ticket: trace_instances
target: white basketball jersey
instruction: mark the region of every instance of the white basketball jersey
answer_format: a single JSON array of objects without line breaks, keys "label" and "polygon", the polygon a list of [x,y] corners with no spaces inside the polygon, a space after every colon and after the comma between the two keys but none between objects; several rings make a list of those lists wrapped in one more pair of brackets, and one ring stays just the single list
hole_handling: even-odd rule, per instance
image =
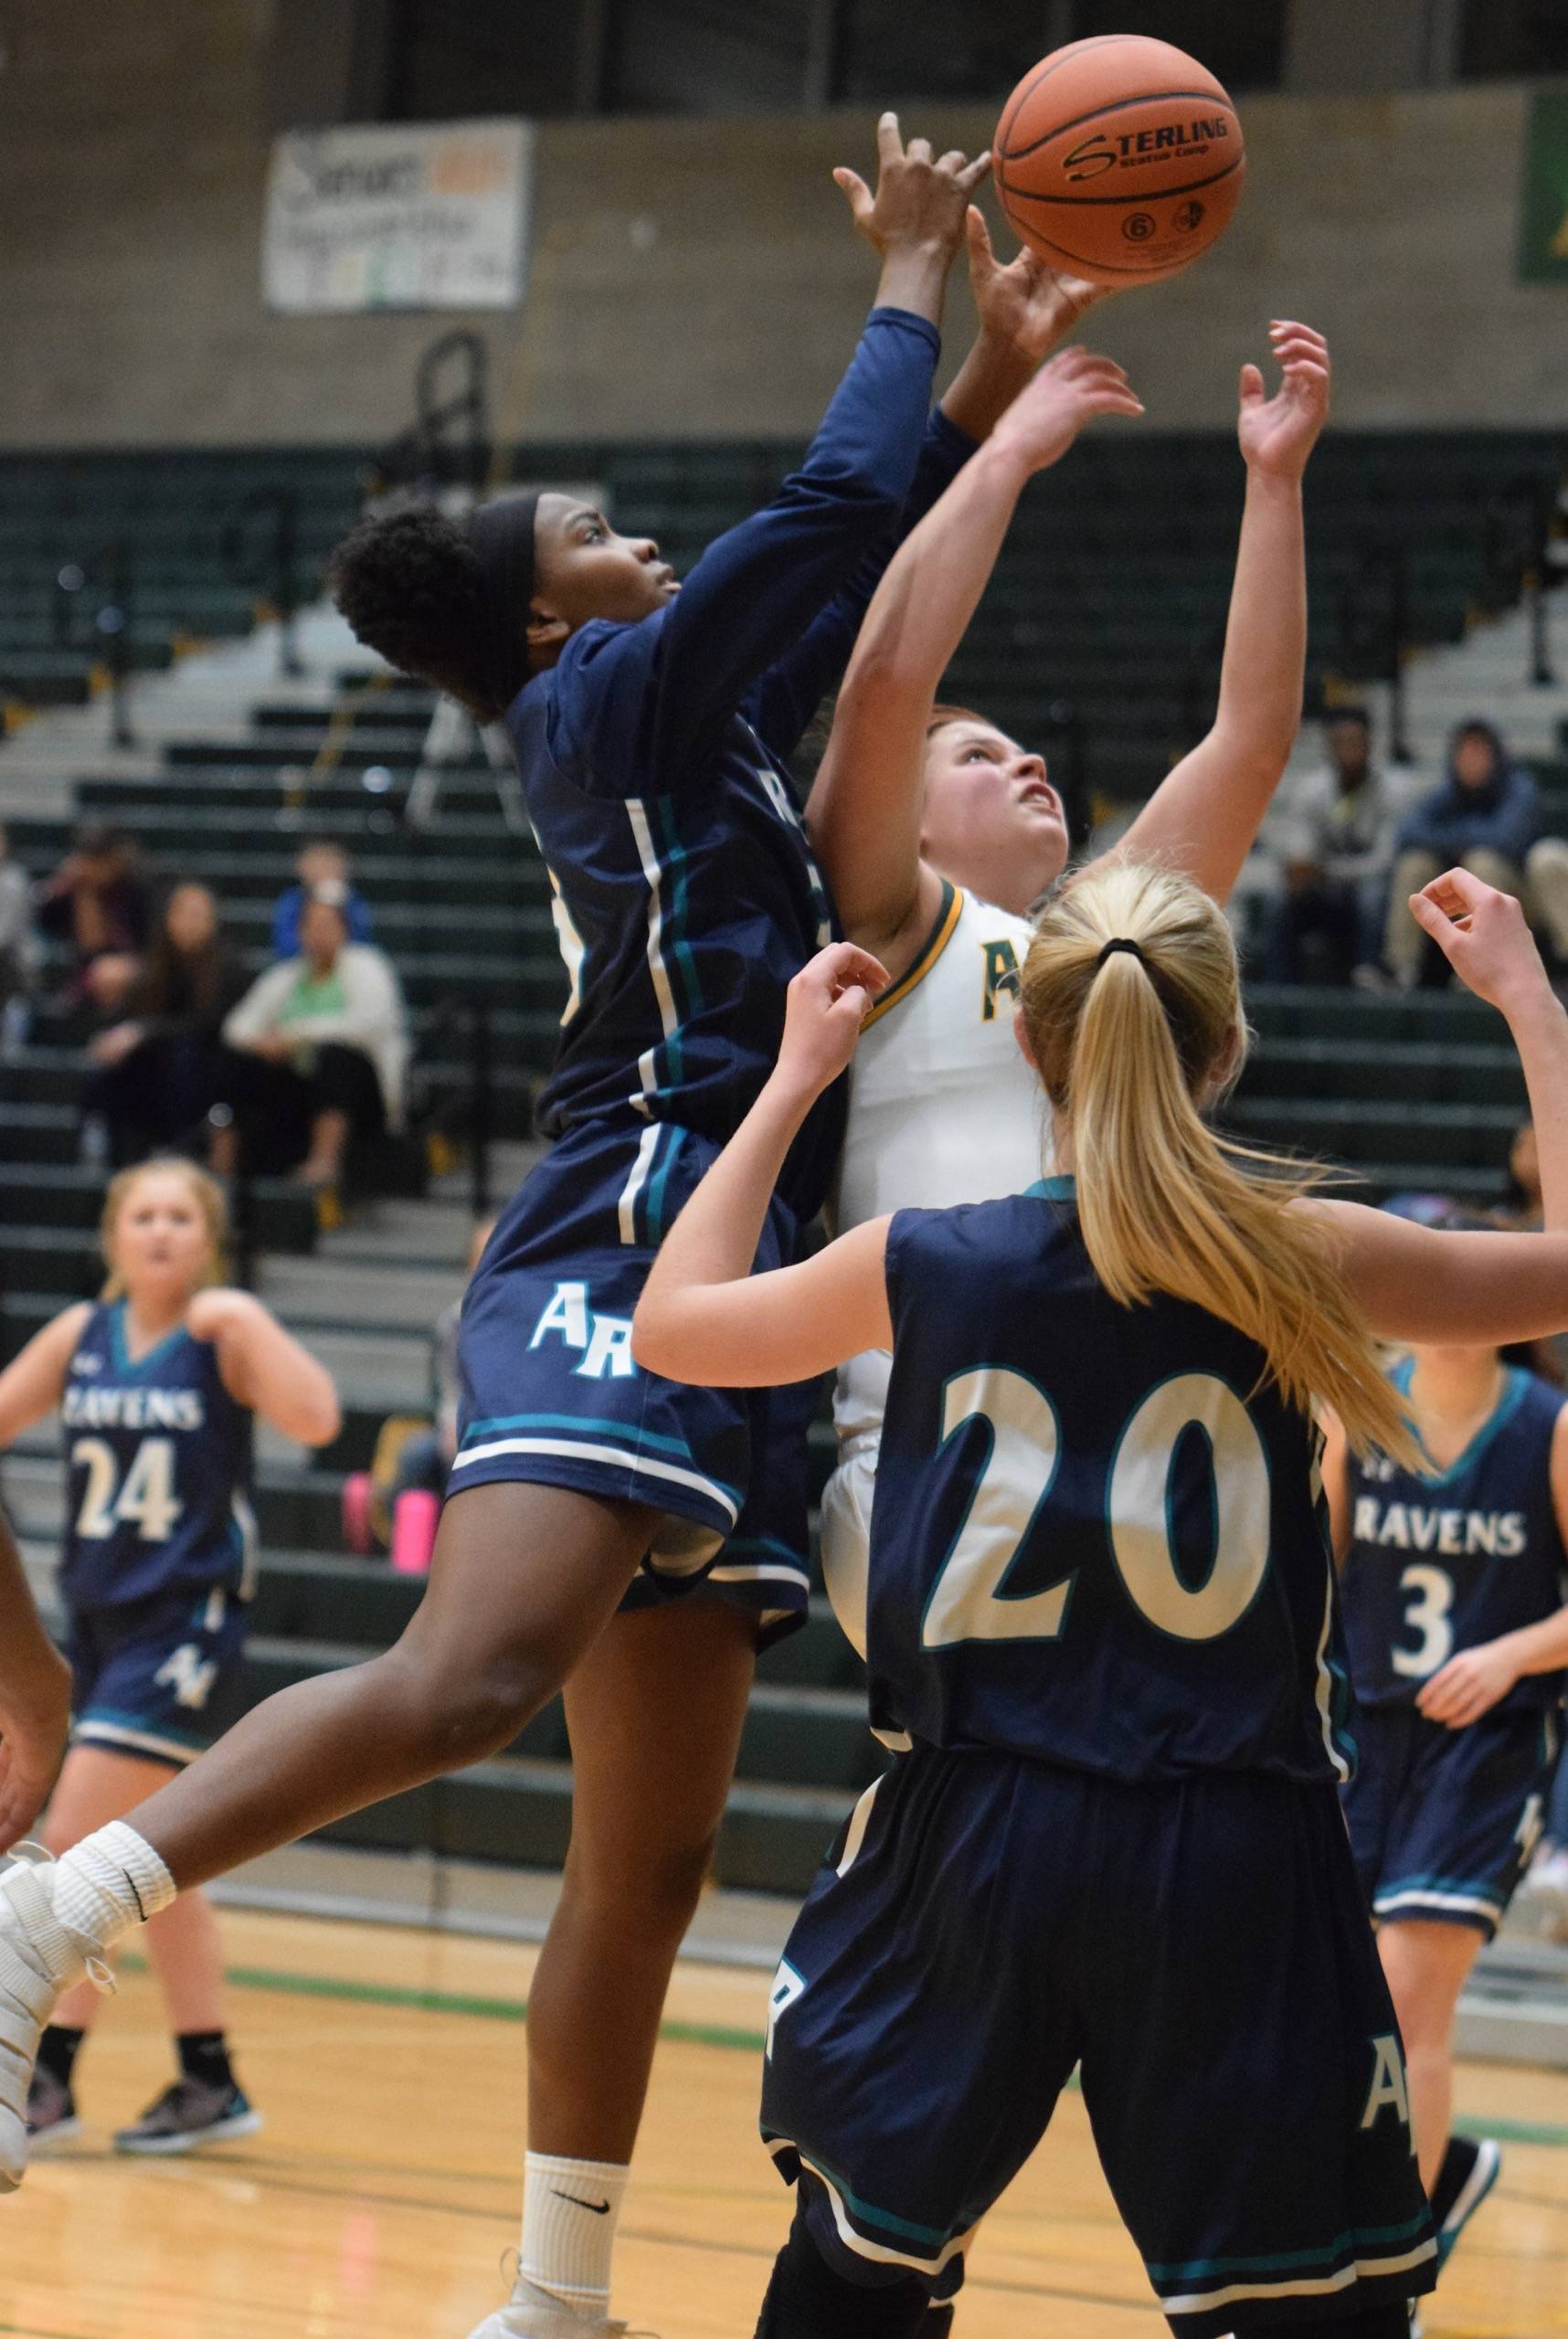
[{"label": "white basketball jersey", "polygon": [[[904,1207],[944,1208],[1020,1193],[1048,1171],[1049,1115],[1039,1082],[1019,1050],[1013,1029],[1019,975],[1033,933],[1029,920],[976,900],[945,883],[941,913],[917,959],[871,1011],[857,1051],[833,1215],[839,1233]],[[854,1358],[840,1371],[835,1400],[835,1426],[845,1442],[881,1430],[891,1359],[880,1349]]]}]

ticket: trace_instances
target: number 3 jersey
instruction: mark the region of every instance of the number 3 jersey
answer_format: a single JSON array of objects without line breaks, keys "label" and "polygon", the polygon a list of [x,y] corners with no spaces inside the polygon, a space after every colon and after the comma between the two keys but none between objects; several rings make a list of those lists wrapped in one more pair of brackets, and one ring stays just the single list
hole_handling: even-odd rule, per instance
[{"label": "number 3 jersey", "polygon": [[178,1328],[135,1362],[127,1352],[123,1301],[94,1307],[69,1362],[61,1407],[67,1475],[67,1524],[60,1575],[60,1592],[74,1609],[136,1603],[171,1590],[218,1586],[249,1596],[256,1532],[249,1500],[251,1416],[223,1387],[215,1347]]},{"label": "number 3 jersey", "polygon": [[907,1737],[947,1749],[999,1750],[1139,1782],[1175,1780],[1208,1769],[1262,1770],[1312,1783],[1344,1780],[1351,1760],[1337,1726],[1347,1699],[1315,1425],[1263,1384],[1263,1352],[1236,1330],[1197,1307],[1162,1296],[1131,1309],[1114,1303],[1096,1278],[1080,1233],[1072,1180],[1054,1178],[1017,1197],[940,1212],[899,1212],[889,1227],[886,1271],[895,1349],[872,1525],[866,1631],[873,1724],[890,1744]]},{"label": "number 3 jersey", "polygon": [[[1428,1476],[1409,1471],[1380,1455],[1348,1466],[1351,1538],[1342,1573],[1342,1594],[1353,1682],[1358,1700],[1369,1706],[1410,1702],[1454,1653],[1539,1622],[1563,1605],[1568,1563],[1551,1494],[1551,1449],[1563,1394],[1527,1371],[1510,1366],[1496,1409],[1450,1469]],[[1564,1675],[1555,1672],[1522,1677],[1495,1711],[1553,1706],[1563,1695]],[[1413,1366],[1407,1360],[1393,1374],[1395,1386],[1407,1392]]]}]

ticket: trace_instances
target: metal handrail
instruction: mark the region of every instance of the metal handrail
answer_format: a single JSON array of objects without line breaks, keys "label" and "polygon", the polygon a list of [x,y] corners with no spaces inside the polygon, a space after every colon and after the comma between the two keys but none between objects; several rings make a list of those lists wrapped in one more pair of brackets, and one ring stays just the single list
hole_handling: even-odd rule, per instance
[{"label": "metal handrail", "polygon": [[[77,651],[95,647],[111,677],[111,736],[117,746],[131,746],[136,743],[129,709],[133,646],[134,555],[129,538],[116,535],[80,559],[64,563],[57,573],[51,598],[53,635],[58,648]],[[90,621],[95,645],[81,640],[77,622],[80,596],[96,582],[109,596],[95,609]]]},{"label": "metal handrail", "polygon": [[[260,485],[238,501],[224,525],[219,545],[226,567],[235,583],[260,587],[278,615],[281,674],[294,679],[306,672],[297,648],[296,620],[301,600],[298,551],[300,497],[298,489],[288,484]],[[271,531],[261,546],[255,544],[250,524],[257,516],[269,513],[272,516]]]},{"label": "metal handrail", "polygon": [[[374,459],[371,474],[382,490],[427,479],[456,479],[477,498],[490,476],[492,446],[488,375],[489,351],[482,333],[460,327],[437,337],[421,355],[415,374],[415,419]],[[461,377],[450,389],[443,380],[456,361],[461,361]],[[453,461],[447,439],[454,429],[458,432]]]},{"label": "metal handrail", "polygon": [[1555,534],[1562,484],[1540,471],[1521,475],[1489,499],[1482,512],[1481,551],[1488,583],[1497,596],[1491,606],[1499,610],[1522,598],[1529,611],[1528,681],[1534,686],[1547,687],[1556,680],[1551,654],[1548,600],[1552,582],[1552,545]]},{"label": "metal handrail", "polygon": [[423,1118],[421,1134],[461,1135],[468,1146],[471,1212],[476,1222],[489,1217],[492,1207],[492,1151],[494,1140],[493,1034],[489,1008],[482,1000],[454,993],[439,1004],[425,1029],[421,1042],[421,1053],[444,1035],[467,1033],[469,1082],[449,1095]]},{"label": "metal handrail", "polygon": [[1375,539],[1365,545],[1359,566],[1340,593],[1338,618],[1340,659],[1351,669],[1371,667],[1387,683],[1390,694],[1390,757],[1404,765],[1414,760],[1409,741],[1405,667],[1412,643],[1409,548],[1401,538]]}]

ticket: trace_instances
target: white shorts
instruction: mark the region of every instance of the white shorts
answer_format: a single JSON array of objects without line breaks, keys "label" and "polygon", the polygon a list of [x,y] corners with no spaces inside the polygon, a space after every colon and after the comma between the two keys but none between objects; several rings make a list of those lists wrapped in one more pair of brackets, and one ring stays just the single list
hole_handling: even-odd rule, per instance
[{"label": "white shorts", "polygon": [[839,1463],[824,1489],[821,1508],[821,1551],[825,1587],[841,1628],[862,1658],[866,1656],[869,1541],[879,1448],[879,1438],[865,1435],[842,1449]]}]

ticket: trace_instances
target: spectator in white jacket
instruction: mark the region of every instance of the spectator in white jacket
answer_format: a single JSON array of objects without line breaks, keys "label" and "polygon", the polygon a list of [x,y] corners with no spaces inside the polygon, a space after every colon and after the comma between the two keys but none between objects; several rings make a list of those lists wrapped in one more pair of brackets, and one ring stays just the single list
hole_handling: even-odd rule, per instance
[{"label": "spectator in white jacket", "polygon": [[33,922],[31,883],[24,867],[10,856],[5,831],[0,827],[0,1046],[19,1042],[26,1031],[28,1003],[37,979],[41,954],[39,938]]},{"label": "spectator in white jacket", "polygon": [[270,967],[225,1020],[224,1039],[272,1068],[272,1079],[258,1083],[257,1103],[264,1092],[271,1149],[285,1139],[301,1180],[314,1189],[340,1185],[349,1148],[373,1139],[401,1120],[408,1049],[406,1012],[396,974],[381,950],[348,940],[346,887],[327,883],[313,889],[302,911],[299,956]]},{"label": "spectator in white jacket", "polygon": [[1319,975],[1342,981],[1370,967],[1379,957],[1396,829],[1420,780],[1393,774],[1373,759],[1369,715],[1362,707],[1347,705],[1330,710],[1324,722],[1325,763],[1285,778],[1265,827],[1264,844],[1276,856],[1284,888],[1268,914],[1263,972],[1272,981],[1298,983],[1308,978],[1308,943],[1317,937]]}]

